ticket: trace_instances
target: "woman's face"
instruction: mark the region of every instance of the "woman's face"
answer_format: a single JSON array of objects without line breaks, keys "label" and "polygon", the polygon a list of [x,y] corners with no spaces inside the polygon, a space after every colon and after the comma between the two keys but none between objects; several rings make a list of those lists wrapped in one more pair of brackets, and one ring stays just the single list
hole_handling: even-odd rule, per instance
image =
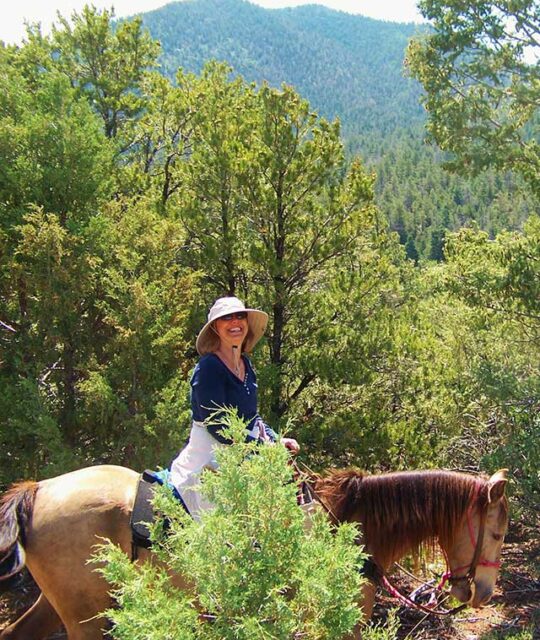
[{"label": "woman's face", "polygon": [[216,332],[220,339],[221,346],[237,347],[241,346],[248,332],[247,312],[238,312],[217,319],[214,324]]}]

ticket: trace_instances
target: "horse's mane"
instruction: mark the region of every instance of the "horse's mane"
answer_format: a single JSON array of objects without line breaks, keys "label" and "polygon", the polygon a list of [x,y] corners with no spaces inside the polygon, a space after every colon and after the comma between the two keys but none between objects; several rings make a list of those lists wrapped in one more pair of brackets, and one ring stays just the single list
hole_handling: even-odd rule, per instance
[{"label": "horse's mane", "polygon": [[397,472],[378,475],[370,475],[356,469],[333,470],[316,480],[315,490],[337,521],[359,521],[361,525],[361,536],[367,549],[383,566],[408,552],[418,550],[423,544],[432,547],[438,540],[445,547],[451,545],[456,528],[462,520],[471,501],[476,499],[485,506],[487,499],[487,488],[485,478],[441,470],[427,471]]}]

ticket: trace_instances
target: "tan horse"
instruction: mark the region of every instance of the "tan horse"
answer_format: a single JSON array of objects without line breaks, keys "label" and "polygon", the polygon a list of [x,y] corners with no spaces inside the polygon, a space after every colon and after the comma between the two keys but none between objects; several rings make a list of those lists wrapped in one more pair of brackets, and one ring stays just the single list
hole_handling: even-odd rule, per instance
[{"label": "tan horse", "polygon": [[[16,485],[5,494],[0,504],[0,565],[4,577],[21,569],[24,563],[18,551],[23,547],[27,566],[42,592],[38,600],[28,612],[0,633],[0,640],[42,640],[64,624],[70,640],[102,640],[105,621],[96,615],[111,605],[107,583],[86,562],[99,538],[108,538],[129,554],[131,550],[129,519],[139,475],[132,470],[114,466],[95,466],[36,483],[27,482]],[[439,471],[368,475],[352,470],[331,473],[317,481],[316,490],[337,520],[359,521],[362,525],[364,544],[381,570],[386,571],[395,560],[423,544],[438,540],[446,555],[453,575],[452,593],[461,601],[477,607],[486,603],[492,595],[497,576],[501,548],[508,521],[504,472],[499,472],[489,479]],[[370,584],[365,588],[363,608],[367,617],[371,616],[375,586]],[[146,561],[149,552],[141,550],[139,561]]]}]

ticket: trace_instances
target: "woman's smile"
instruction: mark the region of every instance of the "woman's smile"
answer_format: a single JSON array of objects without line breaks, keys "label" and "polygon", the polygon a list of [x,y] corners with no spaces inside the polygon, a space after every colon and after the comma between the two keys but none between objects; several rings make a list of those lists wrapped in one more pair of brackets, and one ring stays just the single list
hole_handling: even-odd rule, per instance
[{"label": "woman's smile", "polygon": [[241,344],[247,334],[248,328],[248,323],[247,319],[242,319],[234,318],[230,320],[221,319],[216,320],[216,331],[221,341],[227,343],[232,343],[236,345]]}]

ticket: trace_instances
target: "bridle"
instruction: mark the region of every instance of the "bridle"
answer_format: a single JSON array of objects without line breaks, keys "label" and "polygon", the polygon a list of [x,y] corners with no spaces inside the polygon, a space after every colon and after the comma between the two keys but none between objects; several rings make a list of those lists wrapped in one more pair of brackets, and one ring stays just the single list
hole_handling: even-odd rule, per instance
[{"label": "bridle", "polygon": [[[467,513],[467,524],[470,541],[474,549],[473,557],[470,564],[459,567],[453,570],[449,569],[448,559],[445,554],[447,566],[447,570],[443,575],[437,588],[442,589],[447,580],[452,585],[457,583],[466,581],[469,587],[474,580],[478,566],[490,567],[499,569],[501,565],[501,561],[490,561],[481,557],[485,533],[485,526],[487,517],[487,513],[489,504],[487,502],[480,514],[480,521],[477,539],[475,540],[474,528],[472,522],[472,513],[477,502],[480,492],[480,487],[478,484],[475,495],[468,508]],[[468,568],[467,573],[461,576],[454,575],[454,573],[460,572]]]},{"label": "bridle", "polygon": [[[488,501],[481,509],[478,533],[476,540],[472,519],[472,515],[475,508],[480,503],[479,499],[481,488],[477,483],[474,495],[469,504],[466,515],[467,521],[467,527],[471,544],[474,550],[472,559],[470,563],[459,567],[452,571],[446,551],[441,547],[446,563],[446,570],[439,583],[435,588],[435,592],[441,592],[447,581],[452,585],[465,582],[470,589],[475,579],[477,567],[482,566],[500,569],[501,561],[490,561],[481,557],[485,534],[485,527],[489,505]],[[443,616],[455,614],[467,607],[467,603],[459,605],[449,610],[439,610],[419,604],[415,600],[397,592],[393,586],[389,585],[391,589],[391,593],[400,599],[425,612]],[[469,569],[463,576],[454,574]],[[383,581],[387,579],[384,575]]]},{"label": "bridle", "polygon": [[[475,493],[469,504],[466,515],[469,537],[474,550],[471,563],[451,570],[447,553],[441,546],[447,567],[439,583],[435,588],[434,592],[441,592],[447,581],[452,585],[465,581],[469,587],[474,583],[477,566],[500,567],[500,561],[492,562],[481,558],[485,532],[485,527],[489,502],[485,504],[480,513],[480,520],[478,534],[476,541],[472,519],[472,514],[476,505],[479,504],[480,485],[477,485]],[[467,607],[469,603],[464,603],[451,609],[439,609],[416,602],[413,598],[403,594],[390,582],[384,572],[380,572],[379,583],[392,595],[403,602],[426,613],[441,616],[454,615]],[[466,574],[459,576],[453,574],[468,569]],[[417,589],[416,593],[422,592]]]},{"label": "bridle", "polygon": [[[479,566],[491,567],[499,569],[501,565],[500,561],[490,561],[481,557],[485,534],[485,527],[489,505],[489,501],[481,508],[478,535],[476,539],[472,519],[473,510],[479,502],[481,487],[477,482],[474,494],[467,509],[467,527],[471,543],[474,549],[472,560],[469,564],[458,567],[452,571],[446,551],[441,547],[446,561],[446,570],[435,590],[441,592],[447,581],[452,585],[465,581],[470,588],[473,583],[476,575],[476,571]],[[420,604],[410,597],[403,594],[391,583],[383,570],[371,560],[367,560],[374,566],[372,581],[376,582],[392,595],[404,603],[409,605],[426,613],[441,616],[446,616],[455,614],[467,607],[469,603],[464,603],[451,609],[438,609]],[[312,482],[308,479],[305,471],[301,471],[295,460],[293,466],[313,496],[335,523],[339,522],[336,516],[315,489]],[[454,574],[468,569],[467,573],[460,576]]]}]

